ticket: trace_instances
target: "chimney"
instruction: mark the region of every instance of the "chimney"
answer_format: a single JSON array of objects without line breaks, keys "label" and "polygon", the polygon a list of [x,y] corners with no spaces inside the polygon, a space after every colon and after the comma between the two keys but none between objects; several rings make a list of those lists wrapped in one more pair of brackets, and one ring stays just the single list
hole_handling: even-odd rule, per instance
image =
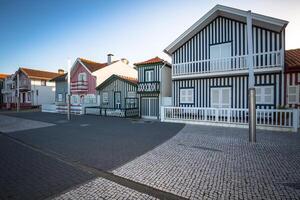
[{"label": "chimney", "polygon": [[129,62],[126,58],[122,58],[121,60],[124,64],[128,65],[129,63]]},{"label": "chimney", "polygon": [[107,55],[107,63],[110,64],[112,63],[112,58],[114,55],[110,53],[110,54]]},{"label": "chimney", "polygon": [[64,74],[64,70],[62,69],[58,69],[58,74]]}]

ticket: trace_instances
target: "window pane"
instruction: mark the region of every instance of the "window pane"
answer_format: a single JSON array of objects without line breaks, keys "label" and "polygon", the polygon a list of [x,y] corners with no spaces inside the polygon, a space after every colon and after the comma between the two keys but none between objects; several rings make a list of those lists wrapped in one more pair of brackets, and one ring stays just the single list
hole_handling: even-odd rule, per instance
[{"label": "window pane", "polygon": [[219,104],[219,90],[217,89],[212,89],[211,92],[212,93],[211,96],[211,100],[212,104]]},{"label": "window pane", "polygon": [[272,88],[268,87],[266,87],[264,93],[265,91],[265,95],[271,95],[272,93]]},{"label": "window pane", "polygon": [[272,96],[265,96],[265,99],[264,100],[266,104],[272,104]]}]

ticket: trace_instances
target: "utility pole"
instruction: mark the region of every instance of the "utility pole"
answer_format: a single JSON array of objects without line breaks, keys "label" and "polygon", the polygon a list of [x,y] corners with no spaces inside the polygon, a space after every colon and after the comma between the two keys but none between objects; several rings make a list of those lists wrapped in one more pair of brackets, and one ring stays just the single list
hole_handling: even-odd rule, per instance
[{"label": "utility pole", "polygon": [[253,53],[252,24],[252,15],[250,10],[249,9],[247,16],[247,34],[248,48],[248,52],[247,63],[249,71],[248,94],[248,100],[249,126],[249,142],[256,142],[256,93],[254,85],[255,84],[253,64]]},{"label": "utility pole", "polygon": [[67,104],[67,119],[70,120],[71,120],[71,99],[70,80],[71,72],[70,74],[71,66],[71,61],[72,60],[68,59],[68,72],[67,76],[68,80],[67,86],[68,84],[68,93],[67,97],[68,95]]},{"label": "utility pole", "polygon": [[20,96],[19,85],[20,87],[19,82],[19,74],[17,71],[17,112],[21,111],[20,110]]}]

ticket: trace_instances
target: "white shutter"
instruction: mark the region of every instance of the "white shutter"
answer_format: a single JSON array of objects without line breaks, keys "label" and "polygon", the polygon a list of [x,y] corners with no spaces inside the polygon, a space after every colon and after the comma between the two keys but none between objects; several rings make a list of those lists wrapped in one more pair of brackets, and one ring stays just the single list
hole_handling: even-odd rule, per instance
[{"label": "white shutter", "polygon": [[231,107],[230,103],[231,97],[231,92],[230,88],[223,88],[222,91],[222,100],[221,98],[222,103],[222,107],[225,108],[229,108]]},{"label": "white shutter", "polygon": [[288,89],[288,102],[289,104],[293,104],[298,103],[299,99],[298,101],[299,96],[298,92],[299,92],[298,86],[289,86]]},{"label": "white shutter", "polygon": [[193,88],[189,88],[187,89],[184,88],[180,89],[180,103],[187,103],[191,104],[194,103],[194,90]]},{"label": "white shutter", "polygon": [[219,103],[220,96],[219,92],[220,92],[219,88],[212,88],[211,91],[211,107],[219,107],[220,105],[220,101]]}]

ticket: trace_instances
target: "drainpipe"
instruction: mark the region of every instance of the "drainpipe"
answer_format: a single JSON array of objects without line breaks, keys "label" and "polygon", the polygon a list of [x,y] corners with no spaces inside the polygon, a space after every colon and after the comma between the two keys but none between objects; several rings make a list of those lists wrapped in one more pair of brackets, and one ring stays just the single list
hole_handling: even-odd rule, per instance
[{"label": "drainpipe", "polygon": [[162,69],[166,66],[167,62],[164,62],[164,64],[160,69],[160,86],[159,101],[159,105],[160,103],[159,108],[159,112],[158,110],[159,114],[160,117],[160,113],[161,109],[160,108],[162,104],[162,98],[161,93],[162,95],[163,88],[161,82],[162,84]]}]

